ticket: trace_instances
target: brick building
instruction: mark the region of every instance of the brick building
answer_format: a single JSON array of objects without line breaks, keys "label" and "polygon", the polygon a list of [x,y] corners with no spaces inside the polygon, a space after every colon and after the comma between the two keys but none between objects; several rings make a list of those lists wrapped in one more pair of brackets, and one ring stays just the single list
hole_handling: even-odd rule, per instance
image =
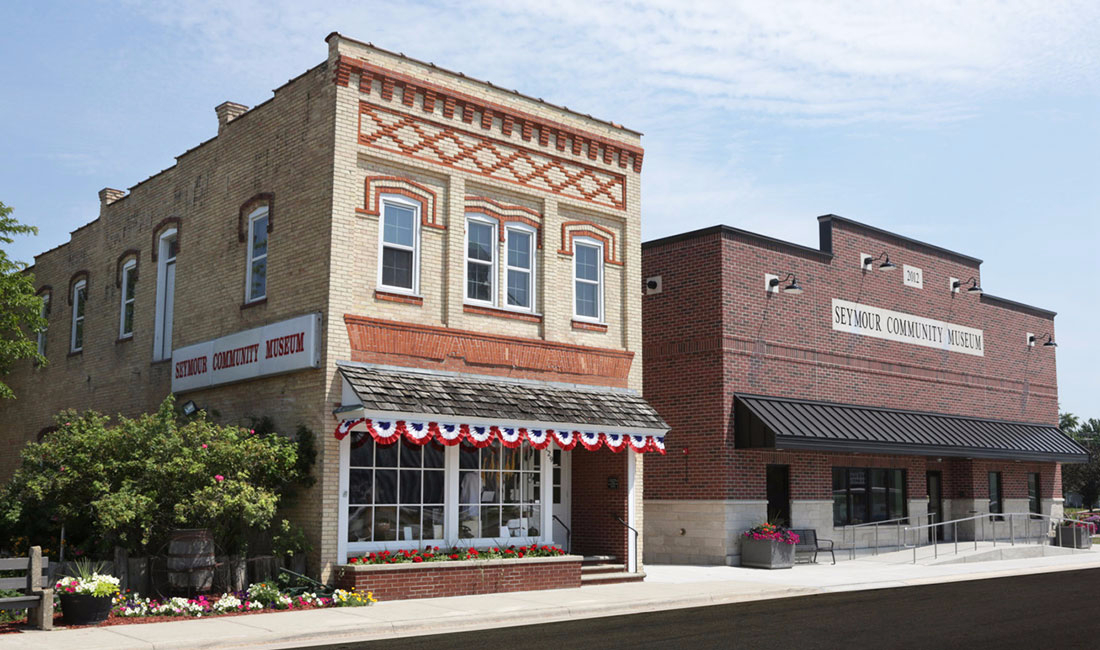
[{"label": "brick building", "polygon": [[[272,99],[251,109],[228,101],[217,107],[218,135],[177,157],[176,164],[125,191],[104,189],[99,218],[72,233],[70,242],[36,257],[33,273],[48,305],[49,330],[40,340],[49,365],[17,367],[9,379],[20,399],[0,405],[0,479],[11,475],[20,445],[48,432],[53,414],[64,407],[133,414],[153,409],[170,392],[237,425],[268,415],[283,432],[306,425],[320,440],[316,486],[299,501],[295,515],[313,542],[311,570],[325,577],[350,555],[380,549],[557,541],[577,553],[614,555],[636,572],[639,557],[626,524],[641,528],[641,459],[635,452],[659,450],[665,425],[641,398],[640,133],[332,33],[326,60],[276,90]],[[479,395],[480,401],[448,402],[428,389],[442,387],[454,394]],[[512,398],[488,408],[493,395]]]},{"label": "brick building", "polygon": [[[739,563],[739,533],[767,519],[780,519],[841,543],[845,526],[898,519],[917,524],[963,518],[980,512],[1062,513],[1060,462],[1081,462],[1083,451],[1059,431],[1052,313],[981,292],[980,260],[829,214],[820,218],[820,249],[809,248],[720,225],[643,244],[645,397],[670,424],[666,454],[646,464],[646,560],[653,562]],[[883,540],[896,537],[894,526],[882,531]],[[959,539],[975,533],[963,525]]]}]

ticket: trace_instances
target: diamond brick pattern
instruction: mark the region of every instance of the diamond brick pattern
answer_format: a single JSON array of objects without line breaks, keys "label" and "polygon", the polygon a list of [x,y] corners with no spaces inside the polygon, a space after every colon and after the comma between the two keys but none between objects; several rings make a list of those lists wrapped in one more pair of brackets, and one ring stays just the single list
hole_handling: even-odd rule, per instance
[{"label": "diamond brick pattern", "polygon": [[625,181],[623,176],[583,165],[409,115],[363,102],[360,106],[359,143],[419,159],[556,194],[561,196],[619,209],[626,208]]}]

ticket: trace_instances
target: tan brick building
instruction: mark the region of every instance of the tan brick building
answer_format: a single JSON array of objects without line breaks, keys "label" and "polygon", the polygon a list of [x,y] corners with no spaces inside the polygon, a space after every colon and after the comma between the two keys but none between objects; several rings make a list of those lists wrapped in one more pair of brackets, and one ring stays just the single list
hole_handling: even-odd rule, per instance
[{"label": "tan brick building", "polygon": [[[318,482],[299,504],[297,516],[314,542],[311,569],[325,576],[349,555],[376,549],[493,541],[557,541],[580,553],[615,555],[633,572],[641,562],[626,523],[641,528],[641,456],[607,447],[659,450],[665,425],[641,399],[640,135],[636,132],[332,33],[326,60],[276,90],[272,99],[251,109],[229,102],[217,106],[218,135],[179,156],[175,165],[124,191],[104,189],[99,218],[72,233],[70,242],[38,256],[33,271],[49,304],[45,367],[20,366],[9,378],[20,399],[0,405],[0,478],[14,470],[18,448],[42,433],[62,407],[134,414],[152,409],[171,391],[233,424],[268,415],[285,432],[303,424],[319,436]],[[440,381],[458,393],[475,384],[483,395],[522,395],[482,416],[461,405],[436,406],[417,390]],[[407,392],[381,399],[363,392],[378,378]],[[332,432],[343,421],[351,434],[338,439]],[[431,442],[418,437],[421,424],[431,427]],[[451,440],[450,426],[468,441]]]}]

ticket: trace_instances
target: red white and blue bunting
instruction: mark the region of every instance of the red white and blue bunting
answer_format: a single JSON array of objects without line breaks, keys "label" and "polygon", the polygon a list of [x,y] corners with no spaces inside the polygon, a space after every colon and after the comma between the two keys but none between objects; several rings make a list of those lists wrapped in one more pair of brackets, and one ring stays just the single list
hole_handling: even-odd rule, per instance
[{"label": "red white and blue bunting", "polygon": [[[530,429],[519,427],[476,425],[465,423],[448,423],[432,421],[388,420],[364,418],[354,418],[341,421],[334,432],[336,439],[343,439],[356,427],[362,425],[371,438],[379,444],[387,445],[396,442],[402,437],[412,444],[423,445],[433,440],[445,446],[457,445],[464,441],[475,447],[486,447],[496,441],[509,448],[516,448],[525,443],[536,449],[544,449],[552,443],[563,450],[572,450],[579,445],[590,451],[598,450],[602,446],[614,452],[620,452],[628,447],[638,453],[653,452],[665,454],[664,440],[660,436],[588,431],[545,429]],[[367,440],[365,436],[357,440],[357,447]]]}]

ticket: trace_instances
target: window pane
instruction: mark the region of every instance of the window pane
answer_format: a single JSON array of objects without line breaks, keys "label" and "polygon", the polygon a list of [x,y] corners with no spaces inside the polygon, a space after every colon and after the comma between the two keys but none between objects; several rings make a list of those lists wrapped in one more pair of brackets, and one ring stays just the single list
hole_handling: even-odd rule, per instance
[{"label": "window pane", "polygon": [[834,525],[840,526],[848,524],[848,499],[846,470],[843,468],[833,468],[832,472],[833,478],[833,515]]},{"label": "window pane", "polygon": [[483,471],[481,474],[481,486],[480,503],[500,503],[500,496],[498,486],[498,481],[499,473],[495,471]]},{"label": "window pane", "polygon": [[166,253],[166,258],[170,260],[174,259],[177,255],[179,246],[178,245],[178,239],[174,236],[168,240],[166,245],[167,249]]},{"label": "window pane", "polygon": [[519,473],[506,471],[502,473],[501,484],[501,502],[506,503],[520,503],[519,477]]},{"label": "window pane", "polygon": [[400,473],[400,482],[399,503],[406,504],[417,504],[421,503],[421,478],[422,472],[419,470],[402,470]]},{"label": "window pane", "polygon": [[382,281],[383,285],[408,289],[413,289],[413,251],[383,247]]},{"label": "window pane", "polygon": [[444,508],[441,506],[423,508],[422,520],[423,522],[423,539],[443,539],[444,513]]},{"label": "window pane", "polygon": [[577,315],[594,318],[599,318],[598,301],[598,289],[597,285],[580,281],[576,281],[576,298],[577,302],[576,311]]},{"label": "window pane", "polygon": [[871,521],[880,521],[888,519],[887,492],[887,471],[882,469],[874,469],[870,471],[871,505]]},{"label": "window pane", "polygon": [[578,279],[584,279],[592,281],[599,281],[599,255],[600,249],[597,247],[579,244],[575,246],[576,264],[576,274]]},{"label": "window pane", "polygon": [[424,468],[444,468],[444,447],[437,442],[434,441],[424,446]]},{"label": "window pane", "polygon": [[423,474],[423,503],[428,504],[442,504],[444,501],[444,471],[425,471]]},{"label": "window pane", "polygon": [[132,266],[126,269],[124,282],[126,286],[125,300],[131,301],[135,298],[136,290],[135,273],[136,275],[136,267]]},{"label": "window pane", "polygon": [[249,295],[250,299],[257,299],[266,296],[266,278],[267,258],[265,257],[253,261],[251,265],[251,282],[249,290]]},{"label": "window pane", "polygon": [[513,306],[530,307],[530,298],[529,291],[530,273],[513,269],[509,269],[507,273],[507,304]]},{"label": "window pane", "polygon": [[890,470],[889,500],[888,498],[889,508],[888,519],[898,518],[906,516],[905,491],[905,471],[898,469]]},{"label": "window pane", "polygon": [[267,254],[267,248],[268,236],[267,231],[268,217],[266,216],[251,221],[253,230],[252,237],[252,254],[253,258],[259,257]]},{"label": "window pane", "polygon": [[86,292],[86,286],[82,286],[76,290],[75,300],[74,298],[76,313],[78,318],[83,317],[85,312]]},{"label": "window pane", "polygon": [[397,539],[397,507],[375,507],[375,525],[374,529],[375,537],[375,541],[392,541]]},{"label": "window pane", "polygon": [[357,505],[373,503],[372,499],[373,477],[373,471],[369,469],[351,469],[349,473],[349,490],[348,503]]},{"label": "window pane", "polygon": [[351,467],[368,467],[373,465],[374,441],[367,432],[353,432],[349,463]]},{"label": "window pane", "polygon": [[467,262],[467,297],[474,300],[491,301],[491,266],[475,262]]},{"label": "window pane", "polygon": [[377,470],[375,473],[375,504],[397,504],[397,470]]},{"label": "window pane", "polygon": [[474,504],[479,503],[480,499],[481,489],[480,474],[476,471],[462,471],[460,475],[459,502],[465,504]]},{"label": "window pane", "polygon": [[398,444],[391,443],[387,445],[377,445],[376,461],[375,465],[378,467],[397,467]]},{"label": "window pane", "polygon": [[412,506],[403,506],[398,509],[400,518],[399,525],[400,539],[404,541],[417,541],[421,539],[420,520],[421,508]]},{"label": "window pane", "polygon": [[421,467],[422,449],[421,447],[402,438],[400,449],[400,466],[403,468],[417,468]]},{"label": "window pane", "polygon": [[349,507],[348,526],[348,542],[372,541],[372,524],[373,510],[371,507],[354,506]]},{"label": "window pane", "polygon": [[501,510],[499,506],[481,506],[481,537],[492,538],[496,538],[501,537],[500,522],[500,512]]},{"label": "window pane", "polygon": [[508,232],[508,265],[514,267],[526,269],[530,269],[530,252],[531,236],[529,233],[516,231],[513,230]]},{"label": "window pane", "polygon": [[395,244],[403,246],[413,247],[415,234],[415,212],[412,208],[384,203],[384,242]]},{"label": "window pane", "polygon": [[83,333],[84,323],[83,319],[79,319],[75,325],[74,344],[74,349],[77,350],[82,349],[83,345]]},{"label": "window pane", "polygon": [[501,517],[503,526],[507,527],[509,537],[521,537],[526,536],[526,526],[523,526],[521,520],[521,511],[520,506],[516,505],[502,507]]},{"label": "window pane", "polygon": [[467,254],[469,259],[485,261],[492,261],[493,241],[493,226],[487,224],[470,221],[468,225],[468,250]]},{"label": "window pane", "polygon": [[851,514],[850,523],[854,524],[863,523],[868,520],[868,515],[867,470],[860,468],[852,468],[848,470],[848,479],[850,492],[851,508]]},{"label": "window pane", "polygon": [[523,507],[521,515],[523,522],[526,526],[528,536],[538,536],[541,525],[541,507],[537,505],[533,506],[529,505]]},{"label": "window pane", "polygon": [[133,302],[128,302],[124,308],[124,313],[123,334],[131,334],[133,331],[133,326],[134,306]]}]

